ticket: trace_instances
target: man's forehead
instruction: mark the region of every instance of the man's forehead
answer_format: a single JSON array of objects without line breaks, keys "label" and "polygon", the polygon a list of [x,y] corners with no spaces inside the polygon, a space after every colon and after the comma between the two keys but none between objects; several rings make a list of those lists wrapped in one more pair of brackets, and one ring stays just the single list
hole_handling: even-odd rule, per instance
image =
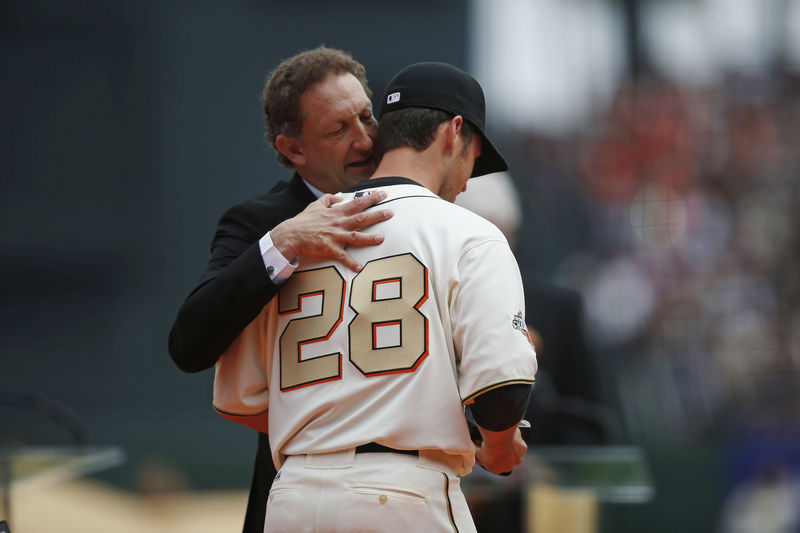
[{"label": "man's forehead", "polygon": [[371,102],[358,79],[350,73],[343,74],[331,74],[318,83],[308,88],[301,96],[300,103],[303,108],[321,108],[332,111],[360,112],[365,108],[371,108]]}]

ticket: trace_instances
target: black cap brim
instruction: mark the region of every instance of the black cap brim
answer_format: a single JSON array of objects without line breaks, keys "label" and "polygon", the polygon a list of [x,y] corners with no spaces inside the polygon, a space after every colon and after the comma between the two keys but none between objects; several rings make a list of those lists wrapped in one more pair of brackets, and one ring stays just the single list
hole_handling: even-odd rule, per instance
[{"label": "black cap brim", "polygon": [[473,171],[470,177],[478,177],[484,175],[508,170],[508,165],[503,157],[483,132],[479,130],[482,140],[482,148],[481,155],[475,161]]}]

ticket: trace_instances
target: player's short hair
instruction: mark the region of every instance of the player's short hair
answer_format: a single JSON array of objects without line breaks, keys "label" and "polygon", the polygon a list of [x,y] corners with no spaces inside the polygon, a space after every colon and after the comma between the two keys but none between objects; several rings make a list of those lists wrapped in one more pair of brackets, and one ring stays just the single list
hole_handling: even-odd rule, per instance
[{"label": "player's short hair", "polygon": [[[451,113],[437,109],[418,107],[409,107],[385,113],[381,118],[378,128],[377,145],[377,150],[380,157],[390,150],[406,146],[412,147],[417,151],[422,151],[428,148],[434,140],[436,131],[441,124],[452,119],[455,115]],[[466,149],[477,131],[468,121],[464,120],[462,124],[461,133]]]},{"label": "player's short hair", "polygon": [[289,168],[293,168],[292,162],[277,150],[276,139],[279,134],[296,138],[301,132],[304,118],[300,111],[300,96],[309,88],[323,81],[330,75],[351,74],[357,78],[369,98],[372,94],[368,86],[365,68],[348,53],[337,49],[328,48],[323,45],[297,54],[282,61],[270,74],[263,90],[261,100],[266,126],[265,136],[275,150],[280,163]]}]

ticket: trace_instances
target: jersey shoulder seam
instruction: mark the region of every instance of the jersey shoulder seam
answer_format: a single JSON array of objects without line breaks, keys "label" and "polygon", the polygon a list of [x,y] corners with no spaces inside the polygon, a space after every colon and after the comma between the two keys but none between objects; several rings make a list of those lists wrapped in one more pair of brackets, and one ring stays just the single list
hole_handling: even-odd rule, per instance
[{"label": "jersey shoulder seam", "polygon": [[490,391],[504,386],[516,384],[524,384],[531,385],[535,382],[535,378],[513,378],[490,384],[475,391],[470,394],[461,401],[465,405],[472,403],[476,397]]}]

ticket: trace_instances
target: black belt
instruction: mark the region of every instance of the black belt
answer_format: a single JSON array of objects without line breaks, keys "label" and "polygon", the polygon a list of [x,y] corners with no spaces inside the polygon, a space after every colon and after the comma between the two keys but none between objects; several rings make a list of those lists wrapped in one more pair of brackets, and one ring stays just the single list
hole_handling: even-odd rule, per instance
[{"label": "black belt", "polygon": [[404,450],[392,448],[373,442],[358,446],[355,450],[358,453],[397,453],[418,456],[419,452],[416,450]]}]

